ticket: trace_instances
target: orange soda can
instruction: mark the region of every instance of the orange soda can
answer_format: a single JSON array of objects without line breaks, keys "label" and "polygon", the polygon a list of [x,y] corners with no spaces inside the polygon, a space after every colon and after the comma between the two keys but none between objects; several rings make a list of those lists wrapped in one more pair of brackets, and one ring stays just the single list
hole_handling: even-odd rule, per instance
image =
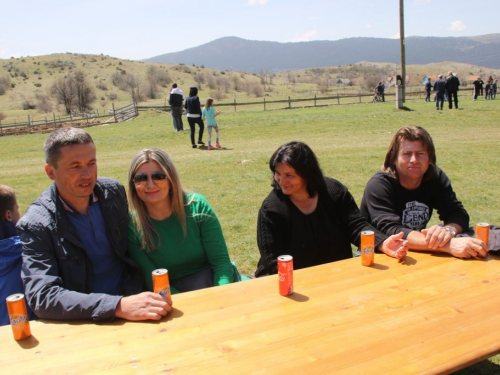
[{"label": "orange soda can", "polygon": [[14,337],[17,341],[25,339],[31,336],[31,332],[30,328],[29,321],[24,294],[20,293],[11,295],[6,298],[7,307],[10,321]]},{"label": "orange soda can", "polygon": [[486,245],[488,248],[489,235],[490,225],[487,223],[482,222],[484,223],[477,223],[475,227],[475,237],[478,239],[482,240]]},{"label": "orange soda can", "polygon": [[171,299],[171,293],[169,280],[168,269],[157,269],[152,271],[152,275],[154,291],[156,293],[158,293],[163,296],[167,296]]},{"label": "orange soda can", "polygon": [[363,266],[372,266],[374,263],[374,243],[375,239],[373,231],[361,231],[361,258]]},{"label": "orange soda can", "polygon": [[293,294],[293,257],[289,255],[282,255],[277,258],[278,267],[279,285],[279,293],[283,296],[287,296]]}]

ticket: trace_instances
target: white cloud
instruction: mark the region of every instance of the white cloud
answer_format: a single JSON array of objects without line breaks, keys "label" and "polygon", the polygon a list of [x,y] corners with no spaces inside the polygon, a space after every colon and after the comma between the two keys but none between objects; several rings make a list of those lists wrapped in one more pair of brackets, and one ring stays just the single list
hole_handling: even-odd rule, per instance
[{"label": "white cloud", "polygon": [[454,31],[462,31],[466,29],[466,25],[460,20],[458,20],[452,22],[450,27],[449,30]]},{"label": "white cloud", "polygon": [[248,5],[252,6],[257,5],[264,5],[269,1],[267,0],[248,0]]},{"label": "white cloud", "polygon": [[365,26],[366,29],[370,29],[374,26],[370,23],[367,23]]},{"label": "white cloud", "polygon": [[389,38],[394,39],[400,39],[400,33],[396,33],[398,34],[395,34],[389,37]]},{"label": "white cloud", "polygon": [[432,3],[431,2],[431,0],[414,0],[414,3],[418,5],[422,5],[421,4],[423,5]]},{"label": "white cloud", "polygon": [[289,41],[293,42],[296,42],[309,41],[316,38],[318,33],[317,30],[310,30],[312,31],[307,31],[306,33],[299,35],[295,36],[294,38]]}]

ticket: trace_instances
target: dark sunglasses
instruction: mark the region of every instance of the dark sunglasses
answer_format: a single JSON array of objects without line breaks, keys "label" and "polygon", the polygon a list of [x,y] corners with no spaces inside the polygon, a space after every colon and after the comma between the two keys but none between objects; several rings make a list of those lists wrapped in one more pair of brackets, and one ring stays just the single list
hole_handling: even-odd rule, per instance
[{"label": "dark sunglasses", "polygon": [[[141,173],[140,174],[136,174],[133,178],[134,183],[138,184],[141,183],[147,182],[149,174]],[[165,174],[161,172],[153,172],[150,176],[153,181],[158,181],[166,179],[166,174]]]}]

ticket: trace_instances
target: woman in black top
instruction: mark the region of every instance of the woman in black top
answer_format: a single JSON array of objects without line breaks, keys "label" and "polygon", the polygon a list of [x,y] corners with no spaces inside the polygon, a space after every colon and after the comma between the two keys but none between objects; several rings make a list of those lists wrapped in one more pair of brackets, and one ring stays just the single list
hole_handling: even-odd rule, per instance
[{"label": "woman in black top", "polygon": [[202,112],[198,95],[198,91],[197,87],[191,87],[190,89],[188,98],[187,98],[184,106],[187,111],[187,115],[188,123],[190,127],[190,135],[193,149],[197,147],[195,140],[195,125],[198,124],[200,128],[198,140],[198,144],[202,146],[204,143],[202,140],[204,129],[204,124],[202,120]]},{"label": "woman in black top", "polygon": [[258,245],[261,255],[255,275],[257,277],[277,273],[277,257],[286,254],[294,257],[294,270],[349,258],[353,257],[351,243],[360,246],[360,233],[365,230],[375,231],[375,245],[376,249],[398,259],[404,258],[407,251],[407,243],[402,239],[403,233],[388,237],[371,226],[360,213],[354,199],[346,187],[336,180],[324,177],[316,157],[312,150],[304,142],[290,142],[280,147],[272,156],[269,163],[270,168],[273,173],[273,189],[260,208],[258,218],[257,237]]}]

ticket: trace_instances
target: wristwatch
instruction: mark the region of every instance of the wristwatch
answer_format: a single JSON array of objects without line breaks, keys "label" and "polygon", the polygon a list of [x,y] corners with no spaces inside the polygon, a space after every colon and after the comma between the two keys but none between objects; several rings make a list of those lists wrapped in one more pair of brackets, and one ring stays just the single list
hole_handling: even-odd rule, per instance
[{"label": "wristwatch", "polygon": [[450,227],[444,227],[444,229],[451,233],[452,237],[455,237],[456,236],[456,232],[454,228]]}]

